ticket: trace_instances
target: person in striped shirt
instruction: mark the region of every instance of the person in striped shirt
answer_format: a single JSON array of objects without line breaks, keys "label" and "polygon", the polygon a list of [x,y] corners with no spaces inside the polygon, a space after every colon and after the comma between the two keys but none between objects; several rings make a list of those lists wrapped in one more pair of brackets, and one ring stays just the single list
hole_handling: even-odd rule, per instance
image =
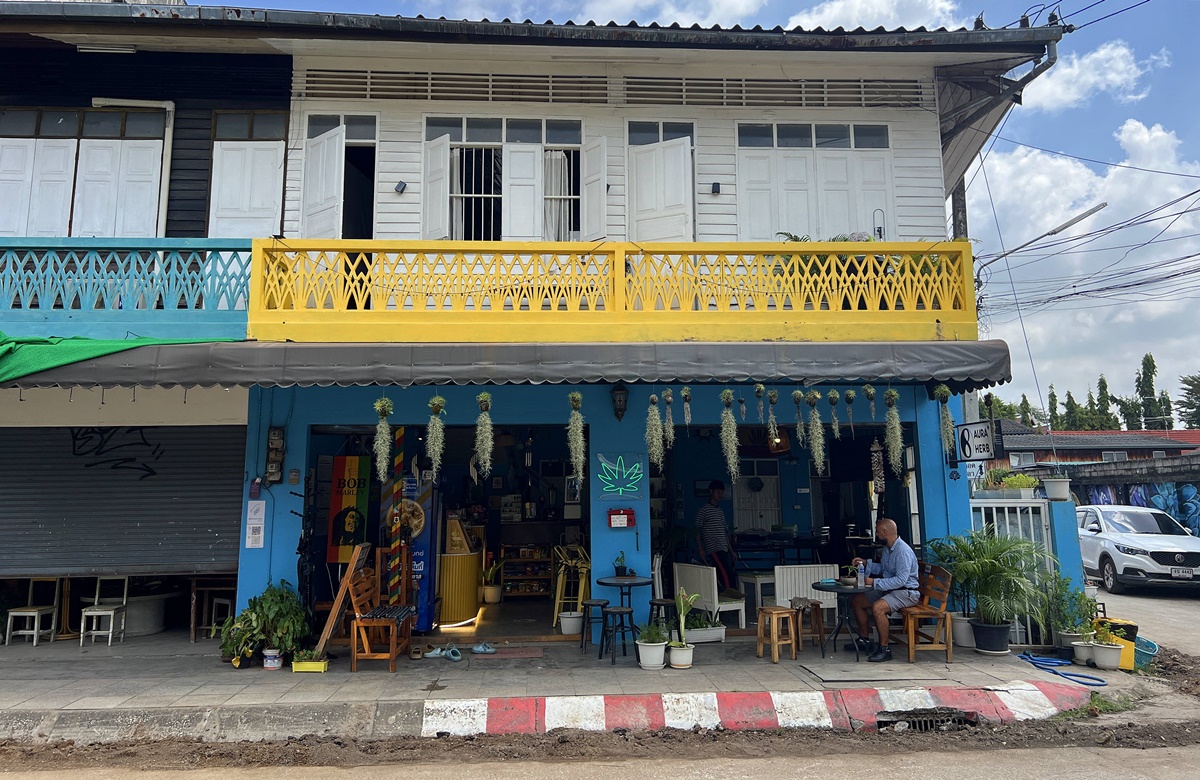
[{"label": "person in striped shirt", "polygon": [[721,480],[712,480],[709,485],[709,500],[697,513],[695,524],[697,536],[697,547],[702,561],[707,565],[716,566],[719,583],[725,591],[734,591],[734,562],[728,526],[725,515],[720,505],[724,495],[725,485]]}]

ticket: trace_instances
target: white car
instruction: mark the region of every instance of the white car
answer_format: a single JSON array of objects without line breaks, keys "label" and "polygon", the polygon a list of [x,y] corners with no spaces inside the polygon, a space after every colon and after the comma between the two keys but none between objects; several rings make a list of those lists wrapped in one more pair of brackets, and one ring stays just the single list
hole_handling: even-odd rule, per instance
[{"label": "white car", "polygon": [[1078,529],[1083,566],[1088,575],[1099,576],[1106,591],[1118,594],[1130,586],[1187,586],[1200,587],[1200,540],[1166,513],[1157,509],[1132,506],[1108,505],[1077,506]]}]

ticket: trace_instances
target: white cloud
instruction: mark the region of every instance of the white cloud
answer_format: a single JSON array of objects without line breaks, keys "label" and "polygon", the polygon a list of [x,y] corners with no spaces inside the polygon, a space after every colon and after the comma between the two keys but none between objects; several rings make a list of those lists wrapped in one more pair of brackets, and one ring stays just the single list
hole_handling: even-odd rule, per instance
[{"label": "white cloud", "polygon": [[961,15],[956,0],[827,0],[819,4],[795,14],[789,20],[786,26],[810,29],[818,27],[829,29],[841,26],[850,29],[861,26],[871,29],[881,26],[888,28],[901,27],[959,27],[965,25],[965,17]]},{"label": "white cloud", "polygon": [[1131,47],[1122,40],[1113,40],[1103,44],[1096,49],[1083,55],[1073,53],[1064,57],[1044,75],[1034,81],[1024,92],[1023,104],[1028,108],[1056,112],[1083,105],[1098,95],[1107,94],[1122,103],[1135,103],[1148,95],[1149,87],[1144,84],[1144,77],[1155,69],[1169,67],[1169,53],[1165,49],[1140,62]]},{"label": "white cloud", "polygon": [[[1200,370],[1195,352],[1194,299],[1143,290],[1117,305],[1097,307],[1113,299],[1073,298],[1041,311],[1024,309],[1025,328],[1043,392],[1053,382],[1061,400],[1069,388],[1081,402],[1102,371],[1116,394],[1129,394],[1143,354],[1152,352],[1159,366],[1158,387],[1178,397],[1177,377]],[[987,158],[987,179],[1008,250],[1014,248],[1102,201],[1110,206],[1067,232],[1075,236],[1129,219],[1170,200],[1186,196],[1182,202],[1161,212],[1172,213],[1188,208],[1200,181],[1120,168],[1094,170],[1081,162],[1019,147],[1010,152],[993,151]],[[1037,397],[1024,337],[1011,307],[1012,291],[1005,263],[1013,265],[1012,278],[1023,304],[1054,290],[1069,291],[1088,274],[1125,271],[1200,251],[1200,217],[1194,213],[1180,217],[1153,245],[1127,253],[1125,246],[1147,241],[1170,223],[1170,218],[1118,232],[1078,249],[1109,249],[1039,258],[1055,249],[1025,252],[989,267],[983,320],[991,325],[987,337],[1005,339],[1012,349],[1014,384],[998,390],[1002,398],[1016,401],[1022,393]],[[1200,176],[1200,164],[1194,151],[1184,152],[1180,139],[1169,129],[1128,118],[1113,134],[1122,152],[1115,154],[1123,164]],[[975,246],[978,254],[1001,252],[983,175],[977,176],[968,193],[971,234],[982,240]],[[1190,283],[1200,292],[1194,276]]]}]

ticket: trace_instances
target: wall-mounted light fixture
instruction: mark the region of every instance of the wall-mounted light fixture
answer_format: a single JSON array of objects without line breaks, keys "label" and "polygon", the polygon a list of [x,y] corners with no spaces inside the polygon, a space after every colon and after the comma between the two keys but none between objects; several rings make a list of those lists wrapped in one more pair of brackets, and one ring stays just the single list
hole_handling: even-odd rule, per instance
[{"label": "wall-mounted light fixture", "polygon": [[721,192],[721,187],[720,182],[714,181],[711,186],[711,193],[718,196]]},{"label": "wall-mounted light fixture", "polygon": [[407,187],[407,183],[402,180],[398,181],[394,188],[395,192],[399,193],[403,193]]},{"label": "wall-mounted light fixture", "polygon": [[627,388],[622,384],[618,384],[611,389],[610,394],[612,402],[613,413],[618,421],[622,420],[627,408],[629,392]]}]

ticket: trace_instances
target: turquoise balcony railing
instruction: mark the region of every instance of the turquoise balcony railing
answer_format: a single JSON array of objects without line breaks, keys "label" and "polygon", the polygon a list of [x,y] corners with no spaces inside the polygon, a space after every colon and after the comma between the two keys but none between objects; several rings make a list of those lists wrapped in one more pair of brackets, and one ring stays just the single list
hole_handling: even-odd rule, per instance
[{"label": "turquoise balcony railing", "polygon": [[0,238],[0,330],[15,336],[85,336],[95,338],[124,338],[131,335],[164,338],[246,338],[251,241],[242,239]]}]

